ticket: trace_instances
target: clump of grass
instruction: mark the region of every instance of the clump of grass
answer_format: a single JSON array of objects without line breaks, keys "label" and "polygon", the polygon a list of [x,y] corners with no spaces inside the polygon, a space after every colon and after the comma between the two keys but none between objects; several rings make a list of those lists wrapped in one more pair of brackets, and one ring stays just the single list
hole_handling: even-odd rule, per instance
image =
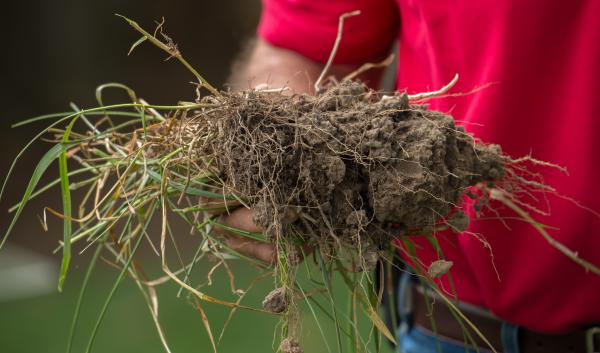
[{"label": "clump of grass", "polygon": [[[502,153],[499,146],[487,145],[471,137],[447,115],[427,110],[424,101],[445,93],[451,85],[439,91],[410,96],[403,94],[387,97],[351,79],[318,86],[318,95],[283,95],[281,90],[217,91],[185,60],[171,39],[162,33],[162,23],[152,35],[128,18],[124,19],[143,36],[131,49],[148,40],[181,62],[197,79],[198,88],[210,92],[193,102],[169,106],[152,105],[139,98],[131,88],[115,83],[98,87],[96,108],[39,117],[18,124],[47,119],[58,119],[34,138],[51,135],[54,144],[39,163],[1,243],[5,242],[27,202],[54,185],[61,185],[63,210],[44,210],[64,220],[59,291],[67,277],[72,246],[96,247],[78,303],[70,335],[72,340],[86,284],[101,253],[114,255],[113,265],[121,271],[102,309],[86,349],[91,352],[97,330],[114,293],[126,275],[135,281],[146,302],[166,351],[170,351],[160,323],[155,285],[172,280],[188,293],[201,317],[215,352],[219,343],[202,306],[208,302],[230,308],[232,316],[238,308],[280,316],[280,351],[300,353],[298,300],[305,300],[313,316],[318,309],[329,315],[337,330],[335,345],[340,352],[346,340],[353,351],[368,351],[370,340],[378,352],[382,335],[391,341],[395,339],[378,314],[383,287],[377,292],[372,271],[377,264],[390,267],[397,254],[394,242],[402,242],[420,277],[442,296],[466,330],[482,335],[436,286],[433,280],[446,274],[452,264],[445,260],[434,235],[442,230],[465,231],[470,219],[457,208],[466,194],[475,200],[476,204],[493,211],[490,200],[498,200],[535,227],[554,246],[588,270],[600,275],[600,270],[551,238],[546,229],[529,215],[523,197],[534,192],[554,192],[527,172],[526,164],[551,165],[530,158],[512,159]],[[242,258],[265,270],[265,276],[273,277],[275,289],[266,298],[262,309],[242,304],[244,293],[235,288],[235,274],[229,269],[228,260]],[[217,265],[208,272],[208,280],[216,267],[223,267],[230,276],[232,291],[240,293],[238,301],[225,301],[202,292],[190,279],[195,266],[202,257],[213,257]],[[278,253],[275,263],[264,263],[229,249],[215,228],[221,228],[252,241],[274,244]],[[185,261],[180,257],[177,244],[182,240],[172,233],[169,225],[174,216],[183,219],[202,241],[194,257]],[[254,221],[265,230],[260,234],[225,227],[218,222],[219,215],[242,206],[255,209]],[[158,254],[165,277],[148,280],[135,255],[144,239]],[[441,258],[426,269],[416,258],[410,235],[427,237]],[[339,272],[350,294],[348,313],[341,312],[333,296],[332,273]],[[106,89],[124,89],[132,102],[105,106],[101,96]],[[43,172],[58,159],[59,179],[43,187],[37,188]],[[356,321],[360,307],[374,327],[366,341],[358,331]],[[315,288],[309,292],[298,280],[298,273],[304,266]],[[147,231],[152,219],[159,219],[162,227],[158,238]],[[85,193],[74,210],[70,192],[80,189]],[[312,299],[317,295],[325,296],[331,305],[328,309]],[[178,259],[177,269],[173,268],[171,250]]]}]

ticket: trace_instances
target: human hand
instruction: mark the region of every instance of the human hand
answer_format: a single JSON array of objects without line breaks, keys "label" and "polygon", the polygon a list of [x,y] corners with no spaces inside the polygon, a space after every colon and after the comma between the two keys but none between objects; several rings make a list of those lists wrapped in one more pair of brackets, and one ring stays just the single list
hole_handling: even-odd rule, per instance
[{"label": "human hand", "polygon": [[[273,264],[276,262],[277,252],[275,245],[270,243],[265,243],[235,234],[222,227],[217,226],[213,230],[223,237],[224,244],[234,251],[246,256],[260,260],[269,264]],[[220,216],[218,222],[226,227],[239,229],[248,232],[262,232],[263,230],[253,222],[254,210],[242,207]]]}]

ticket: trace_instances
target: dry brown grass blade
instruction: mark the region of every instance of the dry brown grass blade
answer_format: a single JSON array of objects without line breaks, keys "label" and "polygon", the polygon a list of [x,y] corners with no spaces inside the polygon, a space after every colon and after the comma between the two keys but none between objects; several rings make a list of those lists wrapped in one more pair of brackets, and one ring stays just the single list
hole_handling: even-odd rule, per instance
[{"label": "dry brown grass blade", "polygon": [[196,300],[196,307],[201,316],[202,321],[205,328],[209,337],[214,353],[217,353],[217,349],[216,344],[209,321],[202,307],[200,302]]},{"label": "dry brown grass blade", "polygon": [[389,330],[387,326],[380,316],[378,312],[373,309],[370,305],[366,305],[366,309],[365,311],[368,317],[380,332],[385,335],[387,339],[388,339],[396,345],[398,345],[394,336]]}]

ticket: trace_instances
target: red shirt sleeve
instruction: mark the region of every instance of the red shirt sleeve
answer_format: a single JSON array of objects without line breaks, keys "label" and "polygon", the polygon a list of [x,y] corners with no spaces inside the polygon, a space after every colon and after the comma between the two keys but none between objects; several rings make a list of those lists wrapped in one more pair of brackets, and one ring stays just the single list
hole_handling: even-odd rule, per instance
[{"label": "red shirt sleeve", "polygon": [[339,16],[345,13],[360,9],[361,15],[348,18],[344,21],[343,35],[334,63],[341,64],[361,64],[382,59],[389,51],[394,41],[397,37],[399,25],[398,9],[395,0],[263,0],[263,10],[258,29],[258,34],[260,38],[275,46],[291,50],[318,62],[326,62],[331,51],[337,34]]}]

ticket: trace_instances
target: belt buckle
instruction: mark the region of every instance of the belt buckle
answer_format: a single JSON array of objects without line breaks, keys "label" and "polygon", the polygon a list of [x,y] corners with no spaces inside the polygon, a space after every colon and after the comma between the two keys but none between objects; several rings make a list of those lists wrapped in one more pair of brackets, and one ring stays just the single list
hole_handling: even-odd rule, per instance
[{"label": "belt buckle", "polygon": [[594,339],[597,334],[600,338],[600,326],[595,326],[597,327],[592,327],[586,330],[586,351],[587,353],[591,353],[598,352],[596,348],[600,350],[600,347],[595,347]]}]

